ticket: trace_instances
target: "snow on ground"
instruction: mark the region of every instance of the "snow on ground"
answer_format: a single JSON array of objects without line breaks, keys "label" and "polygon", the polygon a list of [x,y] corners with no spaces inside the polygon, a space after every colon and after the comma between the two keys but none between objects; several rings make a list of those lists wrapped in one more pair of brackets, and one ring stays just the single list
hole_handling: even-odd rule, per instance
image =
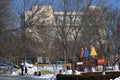
[{"label": "snow on ground", "polygon": [[[59,73],[59,69],[60,70],[63,70],[62,65],[59,65],[55,66],[57,65],[49,66],[43,66],[45,67],[41,66],[35,66],[31,65],[29,66],[28,64],[27,68],[28,66],[28,76],[23,75],[26,77],[29,77],[37,79],[38,79],[42,80],[40,79],[45,80],[56,80],[56,76],[54,75],[54,71],[55,72]],[[34,72],[36,71],[37,72],[42,70],[49,70],[50,72],[51,73],[39,76],[34,76]],[[9,73],[5,74],[3,75],[10,76],[15,76],[20,75],[21,71],[21,69],[13,69],[13,71],[11,75],[7,74]],[[62,71],[61,74],[72,74],[72,70],[68,70],[64,72]],[[79,75],[84,72],[75,71],[77,75]],[[117,79],[109,79],[112,80],[120,80],[120,77],[115,78]],[[53,68],[53,66],[54,66],[54,67]]]},{"label": "snow on ground", "polygon": [[[41,66],[42,67],[38,66],[35,66],[27,64],[26,64],[28,71],[28,75],[25,75],[24,73],[23,77],[26,76],[24,77],[29,77],[37,79],[37,78],[41,80],[55,80],[56,78],[56,76],[54,76],[54,70],[58,70],[55,68],[53,70],[53,66],[43,66],[45,67]],[[14,69],[12,69],[12,73],[11,75],[9,69],[8,72],[4,73],[5,74],[0,74],[0,76],[19,76],[21,73],[21,69],[12,68]],[[39,76],[37,75],[38,76],[34,76],[34,73],[42,70],[49,70],[50,72],[51,73]],[[62,67],[60,68],[59,66],[58,69],[62,69]],[[4,69],[3,68],[3,70],[4,70]],[[22,76],[22,75],[21,74],[21,76]]]},{"label": "snow on ground", "polygon": [[33,78],[42,80],[40,79],[44,80],[42,79],[47,80],[56,80],[56,76],[55,76],[52,74],[45,74],[47,75],[35,76],[30,76]]},{"label": "snow on ground", "polygon": [[120,77],[118,77],[113,80],[120,80]]},{"label": "snow on ground", "polygon": [[53,64],[53,66],[37,66],[37,71],[45,70],[49,70],[50,72],[54,72],[55,71],[59,72],[59,70],[63,70],[63,69],[62,65],[57,65]]}]

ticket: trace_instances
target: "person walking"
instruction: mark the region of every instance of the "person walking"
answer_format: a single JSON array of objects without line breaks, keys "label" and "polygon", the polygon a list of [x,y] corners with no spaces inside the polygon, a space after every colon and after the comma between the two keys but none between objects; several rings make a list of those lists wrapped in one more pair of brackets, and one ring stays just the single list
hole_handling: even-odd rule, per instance
[{"label": "person walking", "polygon": [[27,71],[28,71],[27,67],[25,65],[25,75],[28,75]]},{"label": "person walking", "polygon": [[23,74],[24,69],[22,65],[21,67],[21,75],[23,75]]}]

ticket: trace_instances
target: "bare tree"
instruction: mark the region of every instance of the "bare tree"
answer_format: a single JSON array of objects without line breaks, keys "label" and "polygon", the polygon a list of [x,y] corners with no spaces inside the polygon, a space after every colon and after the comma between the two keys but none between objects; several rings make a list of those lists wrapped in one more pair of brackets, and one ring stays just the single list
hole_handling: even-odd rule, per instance
[{"label": "bare tree", "polygon": [[[37,42],[38,43],[34,46],[38,45],[40,47],[36,48],[35,46],[35,48],[31,46],[31,48],[37,49],[37,51],[39,50],[39,52],[36,53],[39,53],[36,55],[41,56],[45,58],[46,57],[50,58],[49,57],[49,50],[51,50],[52,42],[51,43],[52,39],[53,39],[51,33],[52,35],[52,27],[51,27],[53,24],[53,18],[54,20],[52,13],[53,15],[53,10],[51,6],[40,6],[36,5],[38,6],[33,6],[32,10],[30,11],[28,11],[28,13],[29,15],[28,16],[27,22],[30,24],[31,24],[32,27],[27,29],[29,38],[31,35],[31,39],[35,39],[33,40]],[[31,14],[29,13],[33,13],[32,14],[31,16]],[[30,32],[30,36],[29,34]],[[27,11],[26,13],[27,14]]]},{"label": "bare tree", "polygon": [[[55,20],[55,27],[57,31],[58,35],[57,35],[62,43],[64,50],[64,57],[65,63],[70,59],[69,61],[72,61],[73,65],[74,63],[76,58],[75,54],[80,52],[75,52],[80,50],[76,48],[81,48],[76,46],[78,46],[77,44],[84,46],[82,47],[86,46],[88,47],[93,44],[97,45],[95,46],[101,46],[97,48],[99,53],[103,53],[104,55],[104,49],[102,48],[106,43],[106,39],[105,22],[105,15],[104,17],[105,11],[103,7],[102,9],[104,1],[100,0],[96,1],[96,6],[91,6],[94,2],[94,0],[73,0],[63,0],[63,3],[62,1],[58,2],[62,4],[58,5],[59,9],[63,12],[57,11],[59,12],[54,12]],[[73,72],[74,70],[74,65],[73,67]],[[102,55],[100,54],[99,54],[100,56]],[[79,40],[79,44],[78,42]]]},{"label": "bare tree", "polygon": [[2,59],[0,60],[8,59],[6,55],[9,53],[9,54],[11,53],[7,50],[5,49],[10,49],[8,46],[12,45],[9,43],[8,35],[9,37],[11,34],[11,37],[13,33],[9,33],[9,31],[7,30],[9,30],[11,26],[11,22],[13,21],[12,16],[13,18],[12,14],[11,10],[12,11],[11,7],[12,5],[12,1],[11,3],[12,0],[7,1],[1,0],[0,3],[0,41],[1,39],[0,46],[0,51],[1,57]]},{"label": "bare tree", "polygon": [[108,56],[110,56],[114,55],[115,56],[117,52],[118,54],[117,48],[118,48],[120,43],[119,42],[119,32],[118,27],[120,19],[119,18],[120,14],[119,9],[115,8],[115,9],[111,7],[112,8],[109,8],[106,12],[105,18],[106,20],[106,29],[108,36],[107,34],[108,48],[107,49],[108,53],[112,54]]},{"label": "bare tree", "polygon": [[[36,1],[34,0],[20,0],[21,5],[23,5],[23,6],[19,8],[21,9],[17,9],[18,11],[17,10],[20,20],[20,26],[19,28],[21,32],[21,50],[22,55],[26,55],[27,57],[31,58],[31,56],[34,56],[35,59],[37,56],[43,56],[48,55],[49,50],[52,50],[49,48],[51,48],[50,46],[52,45],[51,41],[52,37],[50,37],[51,35],[51,26],[53,23],[53,11],[51,6],[40,6],[41,4],[42,3],[37,0]],[[29,55],[27,54],[28,52],[29,54]],[[31,53],[33,54],[30,54]]]},{"label": "bare tree", "polygon": [[2,0],[0,2],[0,27],[1,29],[5,29],[6,24],[7,26],[7,21],[10,22],[8,21],[10,20],[6,20],[10,18],[10,3],[11,5],[10,1],[6,1]]},{"label": "bare tree", "polygon": [[[73,65],[75,61],[75,49],[77,48],[76,45],[78,38],[80,35],[79,36],[82,26],[79,24],[81,24],[81,20],[83,15],[82,11],[86,10],[88,5],[90,4],[83,4],[86,2],[79,0],[74,0],[76,1],[71,0],[67,1],[68,0],[65,0],[61,3],[63,3],[63,5],[59,5],[59,9],[63,10],[61,11],[63,12],[54,12],[55,22],[55,27],[57,31],[58,35],[59,38],[62,43],[64,51],[64,57],[65,63],[68,62],[68,58],[69,60],[70,58],[69,62],[70,61],[72,61]],[[74,70],[74,64],[73,66],[73,72]],[[62,6],[64,7],[61,7]],[[73,57],[70,57],[71,56]]]},{"label": "bare tree", "polygon": [[[17,10],[15,12],[19,17],[19,19],[17,19],[18,17],[16,17],[16,18],[17,22],[18,20],[17,25],[20,21],[20,25],[16,27],[18,28],[14,29],[15,30],[20,30],[17,32],[21,33],[18,35],[21,35],[21,38],[19,39],[20,43],[21,44],[17,44],[21,47],[17,50],[20,52],[21,55],[19,56],[21,57],[25,56],[23,57],[26,58],[25,55],[26,57],[26,51],[25,53],[26,48],[25,44],[26,46],[26,28],[25,15],[25,11],[29,9],[31,0],[17,0],[17,1],[15,0],[14,1],[14,3],[15,7],[17,8],[14,10]],[[17,6],[20,6],[18,4],[15,4],[17,3],[19,2],[19,4],[21,5],[23,5],[18,8],[19,7],[17,7],[16,6]],[[20,37],[20,36],[19,36],[19,37]]]}]

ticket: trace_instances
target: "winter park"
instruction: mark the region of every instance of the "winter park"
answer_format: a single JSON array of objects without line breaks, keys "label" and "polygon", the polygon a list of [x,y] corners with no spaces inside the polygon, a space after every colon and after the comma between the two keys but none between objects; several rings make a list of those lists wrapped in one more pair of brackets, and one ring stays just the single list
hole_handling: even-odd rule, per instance
[{"label": "winter park", "polygon": [[0,80],[120,80],[120,8],[119,3],[120,5],[120,0],[0,0]]}]

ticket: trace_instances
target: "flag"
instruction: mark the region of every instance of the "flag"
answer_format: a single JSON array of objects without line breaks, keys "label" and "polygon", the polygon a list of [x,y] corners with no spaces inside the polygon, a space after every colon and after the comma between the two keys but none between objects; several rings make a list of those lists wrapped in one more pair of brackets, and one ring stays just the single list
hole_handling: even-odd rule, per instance
[{"label": "flag", "polygon": [[86,47],[84,53],[83,57],[89,57],[89,53]]},{"label": "flag", "polygon": [[97,53],[94,47],[95,46],[92,46],[90,56],[93,56],[91,57],[96,56],[97,56]]},{"label": "flag", "polygon": [[80,54],[80,58],[82,58],[84,54],[84,50],[83,47]]}]

